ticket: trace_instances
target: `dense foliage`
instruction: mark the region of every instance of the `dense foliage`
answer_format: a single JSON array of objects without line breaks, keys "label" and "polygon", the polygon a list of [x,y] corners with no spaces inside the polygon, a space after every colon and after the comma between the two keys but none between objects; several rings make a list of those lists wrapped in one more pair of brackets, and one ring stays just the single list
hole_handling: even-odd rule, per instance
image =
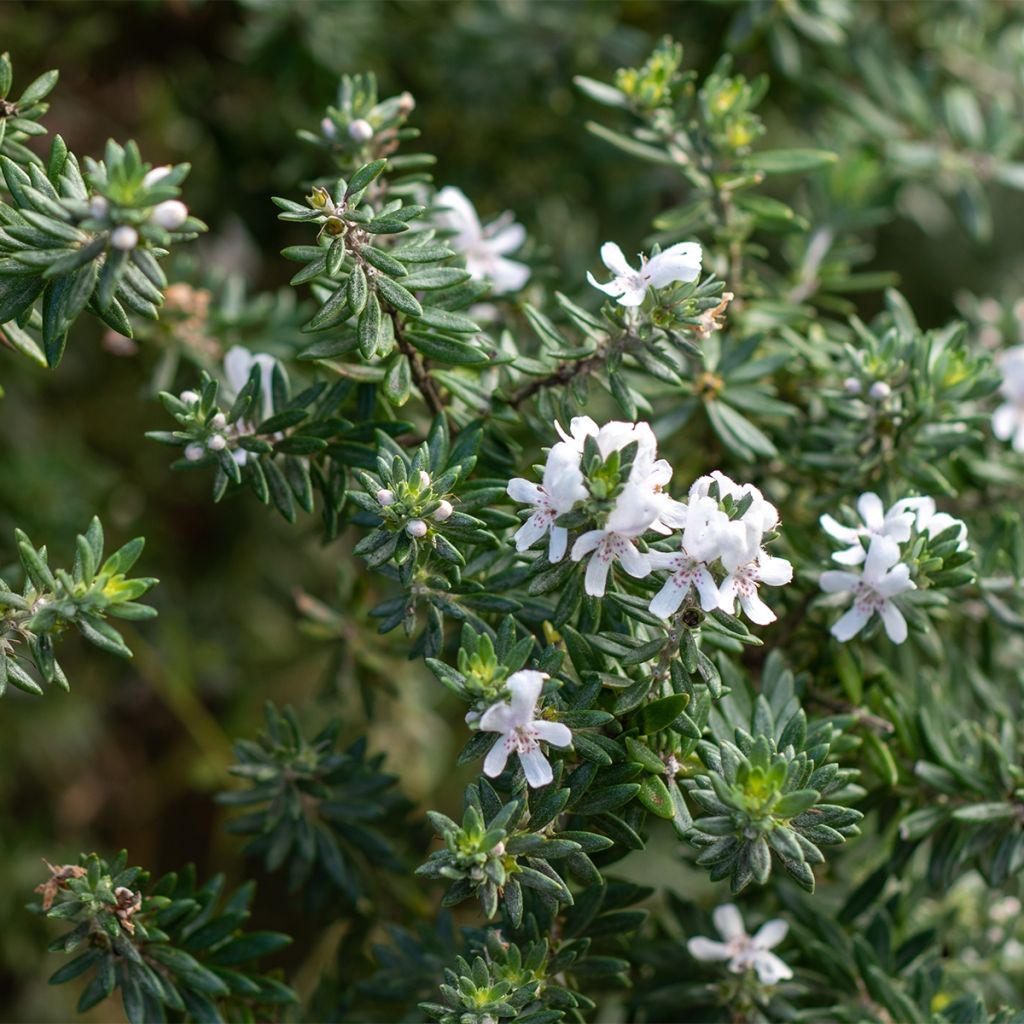
[{"label": "dense foliage", "polygon": [[[448,1024],[574,1020],[1024,1021],[1022,640],[1024,349],[1007,220],[1024,190],[1024,19],[999,3],[867,7],[837,0],[648,9],[643,5],[196,5],[189,31],[221,33],[274,83],[274,117],[293,116],[294,138],[220,117],[249,95],[231,85],[201,145],[187,145],[189,118],[165,110],[171,144],[140,116],[127,142],[79,139],[73,116],[47,136],[63,98],[55,70],[21,80],[46,15],[22,12],[0,67],[0,426],[12,439],[0,461],[11,557],[0,546],[0,765],[0,848],[10,860],[0,939],[18,1018],[59,1019],[71,1008],[131,1020],[433,1020]],[[145,564],[164,579],[129,579],[141,538],[106,556],[99,518],[71,546],[72,524],[99,510],[116,532],[151,531]],[[24,979],[44,946],[73,955],[49,979],[70,1003]],[[139,667],[113,679],[71,641],[71,632]],[[53,756],[48,808],[19,819],[42,785],[17,776]],[[214,92],[183,45],[180,68],[204,103]],[[241,184],[255,176],[268,197],[251,208]],[[38,923],[14,908],[34,886]],[[423,29],[436,16],[452,20],[443,40]],[[305,105],[339,71],[323,108]],[[21,531],[53,536],[58,557]]]}]

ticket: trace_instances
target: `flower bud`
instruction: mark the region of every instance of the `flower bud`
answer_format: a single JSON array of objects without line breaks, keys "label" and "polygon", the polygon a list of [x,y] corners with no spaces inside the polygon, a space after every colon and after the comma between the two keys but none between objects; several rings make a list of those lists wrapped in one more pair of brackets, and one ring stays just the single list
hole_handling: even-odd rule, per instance
[{"label": "flower bud", "polygon": [[431,482],[429,474],[425,470],[420,470],[418,477],[420,488],[425,489],[429,487]]},{"label": "flower bud", "polygon": [[407,533],[410,537],[417,538],[421,538],[426,535],[428,528],[426,523],[421,519],[415,519],[408,521],[405,527]]},{"label": "flower bud", "polygon": [[104,219],[109,211],[109,202],[103,195],[94,195],[89,202],[89,206],[90,216],[96,219]]},{"label": "flower bud", "polygon": [[219,411],[211,420],[210,425],[215,431],[223,431],[227,425],[227,420],[225,414]]},{"label": "flower bud", "polygon": [[139,240],[138,232],[133,227],[126,225],[121,225],[112,232],[110,237],[111,245],[115,248],[122,251],[129,251],[135,248]]},{"label": "flower bud", "polygon": [[194,391],[190,390],[185,390],[179,396],[179,400],[186,405],[192,405],[200,400],[200,396]]},{"label": "flower bud", "polygon": [[889,384],[883,381],[876,381],[870,387],[868,393],[870,398],[877,401],[883,401],[891,395],[891,388]]},{"label": "flower bud", "polygon": [[213,451],[221,451],[227,446],[227,442],[224,436],[220,434],[214,434],[207,440],[207,447]]},{"label": "flower bud", "polygon": [[364,143],[370,140],[374,134],[374,128],[364,119],[357,119],[350,123],[348,127],[348,132],[351,139],[358,143]]},{"label": "flower bud", "polygon": [[337,135],[337,126],[331,118],[325,116],[320,123],[321,132],[326,137],[333,140]]},{"label": "flower bud", "polygon": [[857,395],[861,393],[862,389],[862,385],[859,379],[851,376],[846,378],[843,382],[843,387],[846,393],[850,395]]},{"label": "flower bud", "polygon": [[163,165],[153,168],[147,172],[143,179],[143,185],[148,188],[157,184],[171,173],[172,169],[171,165]]},{"label": "flower bud", "polygon": [[453,507],[451,503],[446,500],[442,500],[437,508],[432,514],[432,518],[437,522],[444,522],[453,514]]},{"label": "flower bud", "polygon": [[184,448],[184,456],[188,461],[193,462],[199,461],[205,454],[203,446],[198,443],[191,443]]},{"label": "flower bud", "polygon": [[382,488],[377,492],[376,497],[379,504],[384,507],[392,505],[395,501],[395,496],[392,490]]},{"label": "flower bud", "polygon": [[151,217],[152,221],[161,227],[169,231],[178,229],[185,223],[189,215],[188,207],[179,200],[168,200],[159,204],[152,210]]}]

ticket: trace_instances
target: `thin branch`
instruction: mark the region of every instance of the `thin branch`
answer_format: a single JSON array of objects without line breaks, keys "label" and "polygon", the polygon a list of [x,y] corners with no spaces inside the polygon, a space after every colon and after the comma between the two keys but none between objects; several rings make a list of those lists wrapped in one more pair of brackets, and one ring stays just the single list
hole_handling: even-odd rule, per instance
[{"label": "thin branch", "polygon": [[399,347],[409,360],[412,376],[416,385],[428,406],[434,414],[444,414],[445,406],[435,383],[429,374],[427,365],[420,355],[404,336],[401,321],[396,310],[389,307],[388,311],[392,322],[395,337]]}]

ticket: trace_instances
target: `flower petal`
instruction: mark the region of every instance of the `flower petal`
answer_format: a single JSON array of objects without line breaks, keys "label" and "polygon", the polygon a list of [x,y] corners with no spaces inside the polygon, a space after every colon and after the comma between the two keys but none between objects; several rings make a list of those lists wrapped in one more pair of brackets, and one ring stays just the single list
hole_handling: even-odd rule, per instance
[{"label": "flower petal", "polygon": [[553,772],[550,763],[539,747],[530,751],[519,753],[519,759],[524,771],[528,785],[535,788],[543,787],[553,780]]},{"label": "flower petal", "polygon": [[769,952],[760,952],[754,959],[754,966],[760,982],[765,985],[772,985],[782,980],[787,980],[793,978],[793,971],[778,956]]},{"label": "flower petal", "polygon": [[485,775],[492,778],[496,777],[501,774],[506,765],[509,752],[503,736],[499,736],[485,758],[483,769]]},{"label": "flower petal", "polygon": [[606,242],[601,246],[600,257],[605,266],[617,276],[623,276],[635,273],[627,261],[620,247],[615,242]]},{"label": "flower petal", "polygon": [[599,597],[605,594],[607,579],[611,565],[611,559],[602,557],[600,551],[592,555],[587,567],[585,575],[585,592],[590,596]]},{"label": "flower petal", "polygon": [[725,961],[731,958],[732,952],[726,943],[717,942],[702,936],[689,939],[687,943],[687,949],[691,956],[698,961],[707,962]]},{"label": "flower petal", "polygon": [[719,906],[715,909],[712,916],[716,928],[721,936],[727,941],[746,936],[746,931],[741,913],[736,905],[732,903],[727,903]]},{"label": "flower petal", "polygon": [[887,636],[894,644],[901,644],[907,639],[908,629],[906,620],[897,606],[890,601],[886,601],[879,610]]},{"label": "flower petal", "polygon": [[538,719],[533,722],[533,728],[540,739],[555,747],[562,748],[572,746],[572,731],[562,723]]},{"label": "flower petal", "polygon": [[781,918],[777,918],[766,921],[753,937],[753,944],[763,950],[768,950],[773,948],[783,941],[788,933],[789,927],[788,922]]},{"label": "flower petal", "polygon": [[832,626],[830,632],[839,642],[846,642],[862,630],[872,615],[871,611],[855,604]]},{"label": "flower petal", "polygon": [[531,504],[537,504],[544,499],[544,491],[539,485],[523,478],[514,478],[508,481],[506,489],[507,494],[516,502]]},{"label": "flower petal", "polygon": [[821,573],[819,583],[821,589],[827,593],[848,592],[854,591],[860,582],[860,577],[853,573],[835,570],[828,570]]}]

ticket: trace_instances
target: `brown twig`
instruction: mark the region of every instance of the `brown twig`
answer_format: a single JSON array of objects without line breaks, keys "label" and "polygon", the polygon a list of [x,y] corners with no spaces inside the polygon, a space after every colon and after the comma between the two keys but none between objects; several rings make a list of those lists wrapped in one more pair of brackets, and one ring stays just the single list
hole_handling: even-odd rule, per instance
[{"label": "brown twig", "polygon": [[400,350],[408,357],[413,379],[428,406],[434,414],[442,414],[445,410],[445,406],[435,383],[429,374],[427,365],[425,361],[404,336],[400,319],[396,310],[392,308],[389,312],[393,327],[395,338]]}]

